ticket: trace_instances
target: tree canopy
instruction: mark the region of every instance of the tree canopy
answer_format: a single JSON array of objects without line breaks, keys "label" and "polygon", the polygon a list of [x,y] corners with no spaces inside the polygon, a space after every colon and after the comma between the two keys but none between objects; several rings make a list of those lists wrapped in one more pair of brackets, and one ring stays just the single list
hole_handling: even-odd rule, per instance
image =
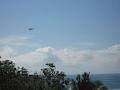
[{"label": "tree canopy", "polygon": [[98,81],[92,81],[90,77],[90,73],[88,73],[86,72],[81,75],[79,73],[76,77],[76,80],[72,80],[68,78],[66,78],[66,74],[65,73],[61,71],[57,71],[55,66],[54,63],[47,63],[46,65],[47,67],[40,70],[43,73],[39,74],[36,72],[33,74],[29,74],[27,69],[23,67],[16,67],[14,62],[13,62],[9,60],[2,60],[4,61],[0,61],[0,90],[70,90],[68,89],[75,90],[107,90],[107,87],[104,86],[102,82]]}]

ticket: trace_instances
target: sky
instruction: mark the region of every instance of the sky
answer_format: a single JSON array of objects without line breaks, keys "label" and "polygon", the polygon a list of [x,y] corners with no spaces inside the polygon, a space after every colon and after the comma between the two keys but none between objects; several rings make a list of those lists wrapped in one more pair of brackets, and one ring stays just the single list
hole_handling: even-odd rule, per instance
[{"label": "sky", "polygon": [[[74,74],[81,73],[85,71],[93,73],[120,73],[119,67],[120,61],[120,0],[0,0],[0,55],[4,59],[8,59],[12,60],[19,66],[23,66],[29,69],[30,72],[40,71],[40,68],[44,67],[45,63],[51,62],[55,63],[58,69],[64,71],[68,74]],[[28,28],[33,28],[33,30],[29,31]]]}]

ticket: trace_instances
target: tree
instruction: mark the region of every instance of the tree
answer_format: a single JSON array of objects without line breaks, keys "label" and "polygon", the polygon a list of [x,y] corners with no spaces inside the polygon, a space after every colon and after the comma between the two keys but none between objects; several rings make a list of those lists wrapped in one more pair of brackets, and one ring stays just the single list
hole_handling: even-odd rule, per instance
[{"label": "tree", "polygon": [[98,89],[101,90],[107,90],[109,89],[105,86],[104,85],[101,81],[97,80],[93,82],[94,85],[96,90]]},{"label": "tree", "polygon": [[47,81],[47,86],[45,87],[48,87],[48,90],[64,90],[65,86],[64,88],[65,80],[64,79],[66,75],[65,74],[64,72],[55,71],[56,68],[54,64],[52,63],[47,63],[46,66],[47,64],[47,68],[42,69],[42,71],[45,77],[46,83]]},{"label": "tree", "polygon": [[[16,72],[17,70],[14,63],[12,61],[6,60],[4,61],[0,61],[0,86],[2,90],[9,90],[13,89],[13,88],[16,84],[15,78],[16,76]],[[10,87],[12,88],[9,88]]]},{"label": "tree", "polygon": [[[99,90],[97,89],[102,90],[107,90],[107,87],[104,86],[103,83],[97,80],[98,81],[92,81],[90,78],[90,73],[88,73],[84,72],[81,76],[80,78],[80,75],[77,75],[76,80],[77,81],[73,83],[77,83],[75,84],[77,85],[73,84],[75,88],[76,85],[77,89],[75,90]],[[73,90],[74,90],[74,89],[73,88]]]},{"label": "tree", "polygon": [[0,90],[66,90],[69,88],[66,86],[71,86],[71,90],[107,90],[107,86],[106,88],[102,83],[103,82],[97,81],[92,81],[90,77],[90,73],[85,73],[81,75],[77,75],[76,80],[70,80],[69,78],[65,78],[66,76],[64,72],[56,71],[56,68],[54,64],[52,63],[47,63],[46,65],[47,67],[42,69],[42,74],[38,74],[37,72],[33,74],[29,74],[27,69],[23,67],[21,69],[20,67],[16,68],[14,63],[13,62],[9,60],[4,60],[6,61],[0,61]]}]

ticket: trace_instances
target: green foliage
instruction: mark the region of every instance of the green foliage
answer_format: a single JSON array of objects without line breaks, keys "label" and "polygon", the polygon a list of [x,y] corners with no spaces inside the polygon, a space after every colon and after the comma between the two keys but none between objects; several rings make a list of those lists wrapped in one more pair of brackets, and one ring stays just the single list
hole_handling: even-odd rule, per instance
[{"label": "green foliage", "polygon": [[68,86],[69,86],[73,87],[70,89],[75,90],[107,90],[107,88],[99,81],[91,81],[90,77],[90,73],[85,73],[81,75],[77,75],[76,80],[72,80],[64,78],[66,77],[66,76],[64,72],[56,71],[56,68],[54,64],[52,63],[47,63],[46,66],[48,67],[41,69],[42,73],[43,74],[38,74],[37,72],[31,75],[29,74],[27,69],[23,67],[19,68],[21,67],[16,68],[14,63],[12,61],[6,60],[4,61],[0,61],[0,90],[68,90]]},{"label": "green foliage", "polygon": [[17,68],[16,70],[15,65],[12,61],[6,60],[4,61],[0,61],[0,88],[3,90],[15,90],[12,88],[17,87],[18,87],[18,83],[19,83],[16,77],[17,77]]},{"label": "green foliage", "polygon": [[64,89],[64,84],[66,84],[64,80],[65,76],[66,76],[64,72],[55,71],[56,68],[54,64],[52,63],[47,63],[46,66],[47,64],[47,68],[42,69],[43,75],[44,73],[45,80],[49,89],[52,90],[64,90],[65,88]]},{"label": "green foliage", "polygon": [[77,81],[72,80],[72,90],[108,90],[107,87],[104,86],[103,83],[97,80],[98,81],[92,81],[90,77],[90,73],[86,73],[85,71],[85,73],[81,75],[77,75],[76,80]]}]

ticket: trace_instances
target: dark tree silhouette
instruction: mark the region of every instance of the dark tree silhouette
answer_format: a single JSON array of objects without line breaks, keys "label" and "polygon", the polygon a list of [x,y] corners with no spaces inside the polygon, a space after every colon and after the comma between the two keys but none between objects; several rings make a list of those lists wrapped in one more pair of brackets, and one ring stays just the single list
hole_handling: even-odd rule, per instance
[{"label": "dark tree silhouette", "polygon": [[71,90],[99,90],[107,90],[107,86],[106,88],[100,81],[92,81],[90,78],[90,73],[85,73],[81,75],[77,75],[76,80],[71,80],[66,78],[65,79],[66,75],[64,72],[56,71],[56,68],[54,64],[52,63],[47,63],[46,66],[48,67],[41,69],[42,73],[43,74],[38,74],[37,72],[33,74],[29,74],[27,69],[23,67],[22,68],[18,67],[16,67],[14,63],[12,61],[8,60],[1,60],[0,63],[0,90],[68,90],[68,86],[70,86],[72,87]]}]

